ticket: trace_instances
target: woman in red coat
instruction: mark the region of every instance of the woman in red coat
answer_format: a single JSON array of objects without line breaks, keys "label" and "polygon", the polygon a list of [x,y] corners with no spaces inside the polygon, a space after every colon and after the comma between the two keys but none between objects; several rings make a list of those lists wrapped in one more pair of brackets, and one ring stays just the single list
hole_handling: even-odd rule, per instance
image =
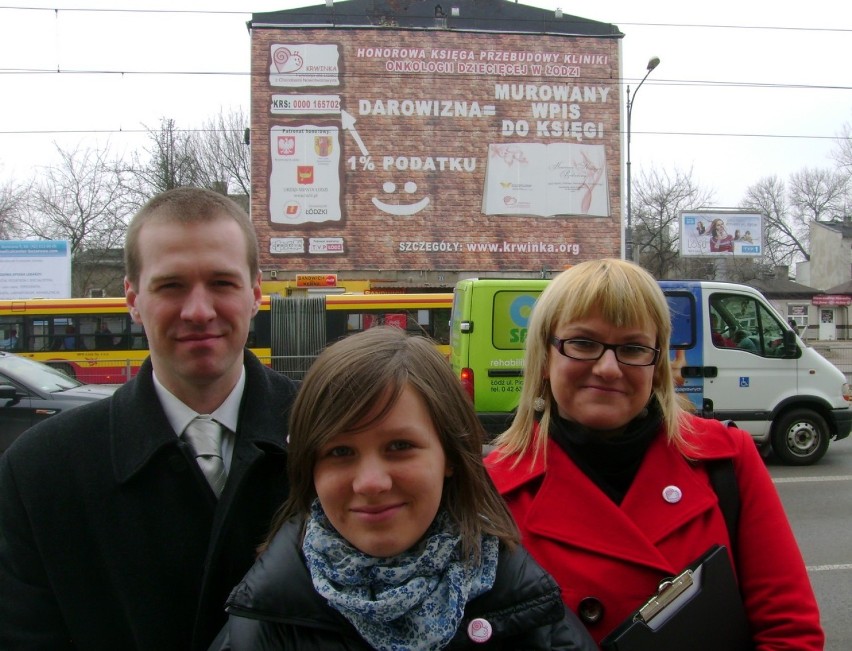
[{"label": "woman in red coat", "polygon": [[566,604],[582,618],[598,643],[653,594],[662,578],[676,575],[716,543],[732,547],[725,520],[707,473],[707,460],[732,459],[739,492],[740,510],[738,531],[731,556],[757,651],[822,650],[824,641],[816,600],[797,543],[769,475],[750,436],[741,430],[687,414],[675,392],[669,357],[670,317],[666,300],[654,278],[630,262],[608,259],[582,263],[559,275],[540,296],[530,320],[525,353],[525,382],[513,425],[497,439],[497,449],[487,458],[488,469],[518,522],[524,545],[561,586]]}]

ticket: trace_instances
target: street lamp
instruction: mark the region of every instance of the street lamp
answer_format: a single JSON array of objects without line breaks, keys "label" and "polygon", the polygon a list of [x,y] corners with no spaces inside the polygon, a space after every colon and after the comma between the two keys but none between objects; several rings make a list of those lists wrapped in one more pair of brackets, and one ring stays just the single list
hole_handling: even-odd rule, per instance
[{"label": "street lamp", "polygon": [[630,155],[631,133],[631,119],[634,101],[639,89],[652,71],[659,65],[660,61],[659,57],[653,57],[648,61],[647,68],[647,72],[640,82],[633,94],[633,98],[631,99],[629,86],[627,86],[627,151],[626,170],[627,192],[627,231],[625,240],[625,256],[627,260],[633,260],[633,246],[632,213],[631,197],[632,193],[631,178],[631,159]]}]

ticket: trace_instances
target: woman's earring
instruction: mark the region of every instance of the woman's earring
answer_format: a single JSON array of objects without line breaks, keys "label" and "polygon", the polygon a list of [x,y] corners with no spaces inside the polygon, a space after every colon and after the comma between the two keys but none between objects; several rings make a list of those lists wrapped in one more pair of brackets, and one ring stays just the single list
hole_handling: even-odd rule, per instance
[{"label": "woman's earring", "polygon": [[534,411],[538,413],[542,413],[545,409],[546,403],[544,396],[549,389],[549,378],[545,378],[543,383],[542,392],[543,395],[534,398],[532,405]]}]

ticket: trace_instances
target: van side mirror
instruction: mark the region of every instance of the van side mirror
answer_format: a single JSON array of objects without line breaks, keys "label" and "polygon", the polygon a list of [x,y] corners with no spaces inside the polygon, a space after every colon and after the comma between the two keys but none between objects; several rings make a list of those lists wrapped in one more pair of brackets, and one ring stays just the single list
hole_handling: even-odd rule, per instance
[{"label": "van side mirror", "polygon": [[783,350],[783,357],[788,358],[795,357],[797,348],[796,337],[792,331],[784,329],[786,330],[782,330]]}]

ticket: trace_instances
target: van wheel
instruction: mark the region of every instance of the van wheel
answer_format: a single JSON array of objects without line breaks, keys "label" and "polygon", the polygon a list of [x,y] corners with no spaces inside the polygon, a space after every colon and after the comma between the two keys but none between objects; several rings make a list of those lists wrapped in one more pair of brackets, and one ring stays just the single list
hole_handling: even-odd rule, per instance
[{"label": "van wheel", "polygon": [[829,446],[829,431],[825,419],[816,412],[809,409],[795,409],[785,413],[776,421],[771,437],[773,450],[776,454],[785,464],[801,466],[813,464],[824,456]]}]

